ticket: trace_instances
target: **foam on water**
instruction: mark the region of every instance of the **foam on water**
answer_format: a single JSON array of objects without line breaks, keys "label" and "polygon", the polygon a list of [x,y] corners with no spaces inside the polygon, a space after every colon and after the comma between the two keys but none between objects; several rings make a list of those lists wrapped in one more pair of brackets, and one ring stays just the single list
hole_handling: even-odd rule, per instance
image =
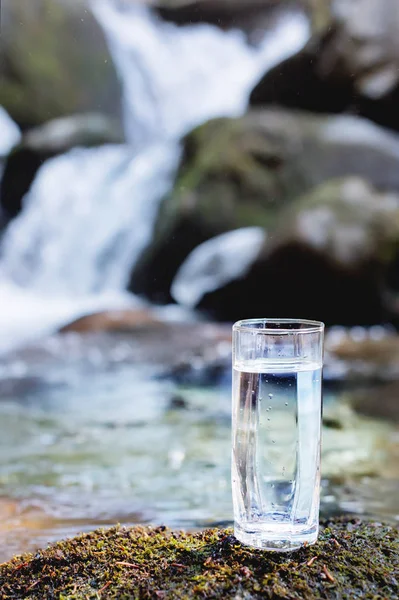
[{"label": "foam on water", "polygon": [[19,142],[21,137],[21,133],[18,127],[12,120],[9,116],[7,112],[0,106],[0,157],[6,155],[11,149],[15,145]]}]

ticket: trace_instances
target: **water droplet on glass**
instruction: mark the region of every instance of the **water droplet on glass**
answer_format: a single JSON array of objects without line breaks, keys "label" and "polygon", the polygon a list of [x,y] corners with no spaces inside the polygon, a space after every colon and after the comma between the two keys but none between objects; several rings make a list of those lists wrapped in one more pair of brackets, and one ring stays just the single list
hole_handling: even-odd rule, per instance
[{"label": "water droplet on glass", "polygon": [[268,408],[269,412],[272,408],[270,405]]},{"label": "water droplet on glass", "polygon": [[288,406],[288,402],[285,402],[285,406],[287,407]]},{"label": "water droplet on glass", "polygon": [[269,393],[269,398],[272,399],[273,398],[273,394],[271,393]]},{"label": "water droplet on glass", "polygon": [[272,443],[275,444],[276,443],[275,440],[272,440]]}]

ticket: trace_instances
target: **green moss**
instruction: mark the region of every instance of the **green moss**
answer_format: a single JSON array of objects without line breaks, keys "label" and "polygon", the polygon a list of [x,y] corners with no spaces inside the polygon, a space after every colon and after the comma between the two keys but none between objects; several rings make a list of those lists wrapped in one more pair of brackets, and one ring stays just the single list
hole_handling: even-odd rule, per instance
[{"label": "green moss", "polygon": [[283,156],[275,142],[248,124],[246,119],[230,119],[224,118],[213,120],[195,129],[185,140],[185,152],[173,191],[163,202],[155,236],[162,239],[172,231],[177,219],[189,217],[193,222],[201,225],[211,236],[238,227],[257,225],[267,227],[273,224],[279,209],[290,194],[286,186],[288,176],[280,172]]},{"label": "green moss", "polygon": [[229,530],[211,530],[194,533],[177,533],[162,527],[154,529],[141,527],[131,528],[116,527],[107,531],[101,530],[52,546],[47,550],[17,558],[0,567],[0,595],[1,599],[55,599],[60,600],[153,598],[172,599],[211,598],[249,598],[302,599],[390,599],[398,598],[399,582],[399,541],[397,529],[379,524],[368,524],[352,520],[335,521],[324,524],[317,544],[288,555],[255,551],[239,544]]},{"label": "green moss", "polygon": [[4,7],[2,37],[2,60],[0,66],[1,83],[0,90],[0,103],[23,128],[34,126],[57,117],[79,112],[101,108],[105,111],[109,99],[115,95],[107,86],[118,86],[113,65],[102,33],[94,18],[84,4],[75,4],[71,6],[58,0],[38,0],[27,7],[25,0],[13,0]]}]

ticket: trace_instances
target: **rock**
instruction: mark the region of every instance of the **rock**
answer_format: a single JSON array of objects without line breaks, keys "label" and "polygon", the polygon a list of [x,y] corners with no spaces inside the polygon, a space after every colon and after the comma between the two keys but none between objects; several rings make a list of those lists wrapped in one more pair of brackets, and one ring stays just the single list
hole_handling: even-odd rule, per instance
[{"label": "rock", "polygon": [[326,342],[326,356],[329,370],[334,374],[339,374],[347,381],[356,381],[360,383],[366,381],[383,382],[399,379],[399,337],[395,334],[386,335],[382,337],[371,337],[366,334],[357,339],[347,334],[341,335],[335,342],[332,336],[327,335]]},{"label": "rock", "polygon": [[350,66],[346,64],[344,58],[334,55],[334,59],[320,66],[321,56],[338,53],[347,43],[335,26],[332,29],[312,38],[305,48],[268,71],[255,87],[250,97],[250,104],[254,106],[274,104],[293,108],[297,108],[318,113],[332,113],[341,112],[350,106],[354,93],[354,80],[350,76]]},{"label": "rock", "polygon": [[24,555],[0,566],[0,591],[9,598],[21,598],[27,589],[32,600],[50,597],[89,597],[99,595],[103,598],[127,597],[154,598],[244,598],[274,597],[307,600],[322,598],[346,598],[373,599],[383,591],[384,598],[396,598],[398,586],[399,537],[397,528],[379,523],[362,523],[359,519],[346,520],[332,519],[322,524],[319,540],[315,545],[282,557],[277,553],[260,552],[241,545],[233,536],[231,530],[209,530],[192,533],[173,532],[164,527],[152,528],[137,527],[132,529],[118,527],[107,530],[100,530],[52,546],[34,555]]},{"label": "rock", "polygon": [[129,287],[133,292],[145,295],[155,301],[166,302],[171,300],[170,288],[176,272],[193,249],[203,242],[226,231],[249,226],[263,227],[271,231],[282,208],[307,190],[328,179],[348,175],[360,175],[379,188],[399,190],[399,137],[365,120],[350,116],[319,116],[270,108],[252,111],[240,119],[218,119],[196,129],[185,140],[183,157],[173,190],[160,205],[152,242],[139,258],[133,270]]},{"label": "rock", "polygon": [[28,192],[38,170],[43,163],[48,159],[64,153],[76,146],[87,147],[92,147],[110,143],[121,143],[123,139],[123,134],[117,122],[101,114],[89,113],[56,119],[29,131],[24,135],[21,141],[11,152],[6,161],[3,178],[0,183],[0,191],[1,205],[8,218],[15,217],[21,209],[23,197]]},{"label": "rock", "polygon": [[[392,423],[399,424],[399,382],[395,381],[384,385],[370,387],[356,392],[351,395],[351,401],[352,405],[358,413],[375,418],[384,419]],[[398,438],[398,456],[399,454],[399,436]],[[388,365],[389,360],[393,362],[391,356],[387,361]],[[396,353],[396,360],[398,360],[398,356]]]},{"label": "rock", "polygon": [[238,27],[248,31],[268,26],[270,21],[271,9],[277,5],[282,4],[281,0],[177,0],[168,1],[166,0],[162,2],[155,2],[155,10],[164,20],[172,22],[179,25],[187,25],[197,23],[208,23],[226,29],[234,28]]},{"label": "rock", "polygon": [[176,394],[171,397],[169,404],[169,409],[172,410],[185,410],[189,409],[189,403],[183,396],[179,395]]},{"label": "rock", "polygon": [[67,325],[60,329],[60,333],[65,333],[76,332],[80,333],[95,332],[111,332],[135,330],[142,328],[148,328],[153,326],[162,327],[163,323],[149,310],[141,309],[143,310],[119,310],[100,312],[82,317]]},{"label": "rock", "polygon": [[394,0],[361,0],[355,3],[350,0],[336,0],[320,2],[313,0],[309,3],[313,12],[316,32],[307,47],[266,73],[255,88],[251,96],[251,105],[276,104],[319,112],[337,112],[348,110],[369,118],[382,125],[399,129],[399,116],[396,108],[399,100],[399,45],[397,33],[399,25],[399,4]]},{"label": "rock", "polygon": [[[195,304],[219,320],[236,320],[254,315],[286,316],[295,314],[319,319],[329,324],[370,324],[383,322],[390,316],[384,302],[384,277],[391,262],[396,256],[396,246],[399,236],[399,197],[395,194],[379,194],[361,179],[351,177],[330,181],[316,188],[282,211],[273,231],[260,252],[254,254],[252,262],[229,279],[224,277],[223,262],[218,259],[218,253],[223,252],[223,240],[214,239],[214,252],[208,252],[200,266],[195,264],[202,247],[196,249],[183,265],[172,289],[177,289],[179,300],[192,306],[192,300],[203,292],[203,299]],[[219,289],[215,289],[218,278],[221,282]],[[190,267],[196,275],[193,279]]]},{"label": "rock", "polygon": [[34,0],[27,9],[26,0],[4,0],[2,4],[2,35],[0,71],[1,82],[0,93],[0,103],[23,129],[39,125],[51,119],[76,113],[99,110],[120,118],[120,87],[117,75],[101,29],[90,10],[90,3],[86,0],[71,2],[64,0]]}]

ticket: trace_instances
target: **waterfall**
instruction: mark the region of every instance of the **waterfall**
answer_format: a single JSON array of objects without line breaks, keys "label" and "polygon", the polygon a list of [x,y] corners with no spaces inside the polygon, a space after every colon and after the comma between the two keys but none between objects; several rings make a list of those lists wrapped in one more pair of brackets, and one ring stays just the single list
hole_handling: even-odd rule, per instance
[{"label": "waterfall", "polygon": [[174,299],[184,306],[194,308],[207,293],[217,290],[223,286],[245,275],[259,254],[266,241],[266,231],[260,227],[246,227],[221,234],[199,245],[187,258],[178,271],[172,286],[171,292]]},{"label": "waterfall", "polygon": [[310,36],[309,22],[300,10],[282,12],[271,31],[265,34],[263,41],[256,47],[248,45],[244,32],[237,30],[223,31],[215,26],[206,24],[187,25],[183,27],[161,21],[143,5],[112,0],[95,0],[92,4],[94,12],[104,29],[116,65],[120,74],[124,90],[124,108],[126,133],[130,142],[140,144],[159,138],[179,138],[191,129],[209,119],[222,116],[239,116],[245,111],[250,93],[255,84],[266,71],[302,48]]},{"label": "waterfall", "polygon": [[129,146],[107,146],[95,149],[77,149],[46,162],[39,171],[29,193],[24,199],[23,210],[4,233],[0,250],[0,326],[2,333],[0,349],[19,344],[51,330],[86,312],[139,302],[124,291],[131,270],[141,251],[150,241],[159,204],[172,185],[181,152],[179,140],[189,129],[213,117],[240,115],[245,111],[250,90],[265,71],[303,46],[309,36],[309,24],[301,12],[282,14],[275,27],[257,47],[250,46],[241,31],[225,32],[214,26],[204,24],[181,27],[161,21],[145,6],[113,0],[98,0],[92,3],[94,13],[102,25],[123,84],[125,125]]},{"label": "waterfall", "polygon": [[81,296],[126,289],[131,266],[149,241],[159,200],[172,183],[180,155],[178,145],[165,143],[150,147],[141,153],[135,153],[129,146],[105,146],[94,149],[78,148],[46,162],[40,171],[27,197],[22,216],[10,225],[2,247],[1,273],[18,284],[48,294]]},{"label": "waterfall", "polygon": [[5,156],[11,149],[15,145],[19,142],[21,135],[19,129],[15,123],[11,119],[4,109],[0,105],[0,133],[1,131],[0,140],[0,157]]},{"label": "waterfall", "polygon": [[[11,119],[5,110],[0,106],[0,178],[2,177],[3,169],[3,157],[7,155],[10,150],[18,143],[21,137],[21,133],[18,127]],[[0,226],[1,224],[1,208],[0,210]]]}]

